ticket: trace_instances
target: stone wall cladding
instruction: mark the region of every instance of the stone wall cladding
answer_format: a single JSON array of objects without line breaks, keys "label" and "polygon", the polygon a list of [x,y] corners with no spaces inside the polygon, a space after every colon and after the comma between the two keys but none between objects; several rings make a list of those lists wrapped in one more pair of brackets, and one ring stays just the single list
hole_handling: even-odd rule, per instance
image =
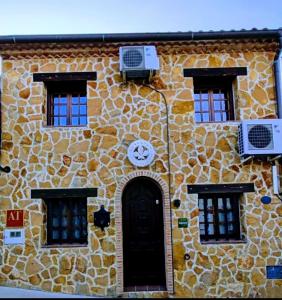
[{"label": "stone wall cladding", "polygon": [[[0,240],[1,252],[0,283],[4,285],[90,295],[118,295],[117,220],[112,217],[110,226],[103,232],[93,225],[93,212],[99,209],[101,204],[114,215],[117,188],[122,180],[140,169],[131,165],[126,156],[127,147],[133,141],[140,138],[150,141],[156,150],[155,161],[144,170],[156,175],[168,185],[168,174],[166,140],[165,106],[159,94],[147,88],[132,83],[125,85],[121,82],[118,56],[102,57],[101,50],[94,56],[69,57],[62,52],[55,57],[25,58],[7,59],[3,60],[2,106],[2,145],[1,164],[10,166],[13,171],[9,174],[1,173],[0,181],[1,209]],[[236,119],[274,118],[276,114],[275,107],[273,64],[275,52],[241,52],[196,54],[188,53],[175,54],[159,52],[161,72],[152,84],[166,95],[169,108],[171,164],[171,199],[181,199],[180,209],[172,208],[172,228],[174,283],[175,297],[253,297],[280,296],[282,292],[281,280],[266,280],[265,266],[279,263],[282,254],[281,245],[281,202],[273,195],[270,163],[255,161],[242,165],[237,151],[237,122],[194,124],[193,79],[183,77],[183,68],[218,67],[247,67],[249,75],[237,77],[235,84]],[[241,222],[246,243],[201,245],[199,238],[197,195],[187,195],[187,184],[200,183],[236,183],[255,182],[255,192],[243,195],[241,201]],[[87,247],[67,248],[48,248],[43,245],[45,239],[43,222],[44,212],[42,200],[30,198],[31,189],[46,188],[72,188],[98,187],[98,198],[88,198],[88,243]],[[35,83],[32,79],[33,72],[73,72],[77,71],[97,71],[97,81],[89,81],[87,85],[88,109],[88,125],[82,128],[50,128],[46,126],[46,90],[43,83]],[[24,246],[5,246],[2,241],[6,209],[25,209],[26,242]],[[181,229],[176,226],[178,217],[188,217],[190,227]],[[166,293],[149,293],[126,294],[125,296],[166,296]],[[259,198],[266,194],[272,197],[271,205],[263,205]],[[185,262],[182,256],[188,252],[191,259]]]}]

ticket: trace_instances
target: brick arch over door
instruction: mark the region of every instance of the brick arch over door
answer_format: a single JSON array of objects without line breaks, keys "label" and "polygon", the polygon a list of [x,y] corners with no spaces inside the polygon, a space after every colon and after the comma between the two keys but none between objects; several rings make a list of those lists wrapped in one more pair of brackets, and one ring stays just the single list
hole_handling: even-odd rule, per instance
[{"label": "brick arch over door", "polygon": [[173,273],[172,250],[171,223],[170,201],[169,196],[169,192],[167,184],[160,176],[152,172],[148,171],[136,171],[127,176],[122,180],[118,186],[116,191],[115,204],[115,210],[116,236],[117,267],[117,293],[124,293],[123,272],[123,245],[122,222],[122,194],[124,189],[128,182],[137,177],[143,176],[148,177],[154,180],[158,183],[162,193],[163,201],[163,209],[164,231],[165,255],[166,284],[168,293],[173,293]]}]

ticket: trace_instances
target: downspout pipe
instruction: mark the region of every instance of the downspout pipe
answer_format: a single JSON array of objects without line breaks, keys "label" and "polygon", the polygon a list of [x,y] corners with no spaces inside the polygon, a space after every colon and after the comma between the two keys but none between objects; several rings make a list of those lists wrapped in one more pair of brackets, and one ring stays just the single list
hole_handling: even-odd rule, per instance
[{"label": "downspout pipe", "polygon": [[279,38],[279,49],[276,55],[274,62],[275,84],[276,90],[277,110],[277,114],[279,119],[282,119],[282,30],[280,30],[279,33],[280,37]]},{"label": "downspout pipe", "polygon": [[[1,80],[1,72],[0,75],[0,157],[1,155],[2,138],[2,117],[1,102],[2,98],[1,100],[1,87],[2,89]],[[9,166],[3,167],[0,164],[0,172],[8,173],[12,170],[11,169]],[[1,62],[1,56],[0,58],[0,64]]]}]

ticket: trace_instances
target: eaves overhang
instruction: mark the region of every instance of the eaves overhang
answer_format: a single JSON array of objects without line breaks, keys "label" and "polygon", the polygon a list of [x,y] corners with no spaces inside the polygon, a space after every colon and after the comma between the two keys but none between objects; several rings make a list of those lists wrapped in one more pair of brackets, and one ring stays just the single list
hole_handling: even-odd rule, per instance
[{"label": "eaves overhang", "polygon": [[279,39],[281,36],[282,28],[278,29],[264,29],[260,30],[256,29],[249,30],[213,31],[201,31],[195,32],[191,31],[185,32],[176,32],[154,33],[119,33],[97,34],[70,34],[48,35],[16,35],[0,36],[0,44],[6,44],[45,43],[109,43],[132,42],[162,41],[197,41],[201,40],[244,39]]}]

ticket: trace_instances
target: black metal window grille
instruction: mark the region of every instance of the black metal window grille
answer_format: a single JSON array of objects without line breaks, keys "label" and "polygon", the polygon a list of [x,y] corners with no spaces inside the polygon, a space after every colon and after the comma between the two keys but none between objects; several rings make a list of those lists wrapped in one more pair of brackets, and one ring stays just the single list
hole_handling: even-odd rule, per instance
[{"label": "black metal window grille", "polygon": [[57,199],[47,198],[45,202],[47,206],[47,245],[62,244],[87,244],[87,198],[71,198]]},{"label": "black metal window grille", "polygon": [[216,77],[212,79],[202,78],[194,78],[194,99],[195,117],[195,121],[199,123],[202,122],[222,122],[234,119],[233,105],[232,94],[232,85],[230,79],[224,79]]},{"label": "black metal window grille", "polygon": [[87,123],[87,105],[86,86],[86,82],[62,82],[50,83],[47,85],[48,97],[48,105],[47,124],[50,126],[85,126]]},{"label": "black metal window grille", "polygon": [[201,241],[208,241],[213,240],[217,241],[236,240],[240,240],[240,229],[239,206],[239,194],[208,194],[210,195],[199,194],[198,202],[199,208],[199,213],[200,235]]}]

